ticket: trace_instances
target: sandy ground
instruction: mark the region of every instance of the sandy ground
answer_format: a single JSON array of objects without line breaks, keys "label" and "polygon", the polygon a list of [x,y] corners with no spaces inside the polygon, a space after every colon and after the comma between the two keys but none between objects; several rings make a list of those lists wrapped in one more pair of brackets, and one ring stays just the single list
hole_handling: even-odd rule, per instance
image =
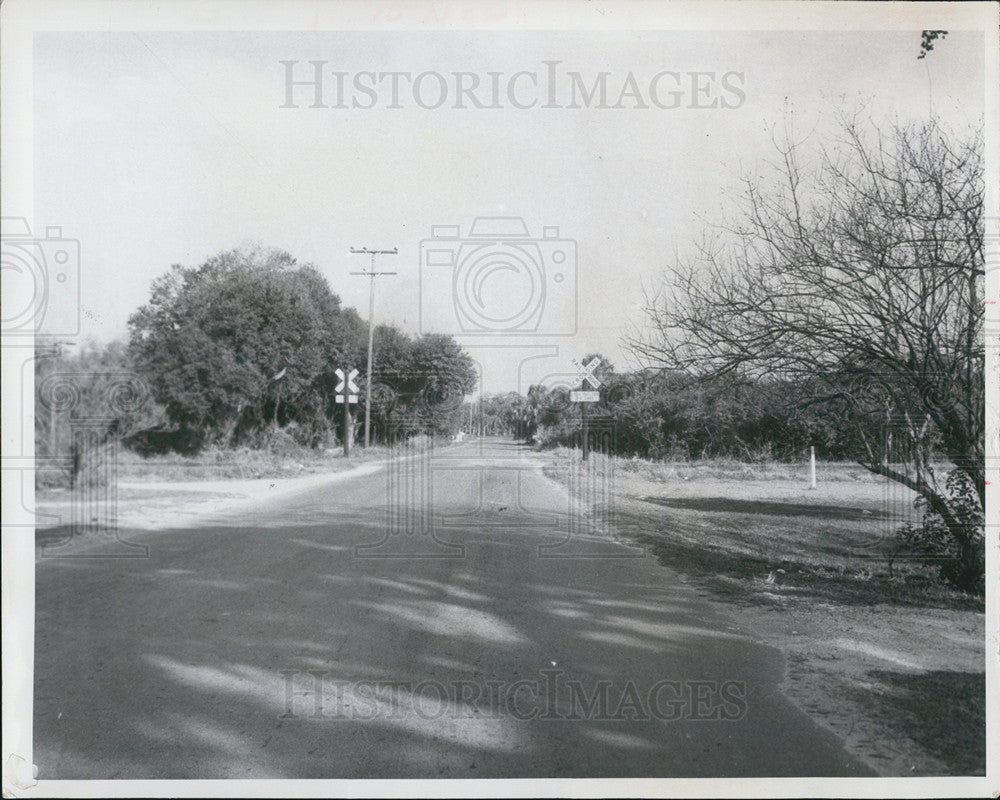
[{"label": "sandy ground", "polygon": [[[915,519],[910,492],[879,478],[850,470],[822,480],[814,491],[804,479],[789,479],[780,468],[760,479],[731,479],[626,469],[602,470],[615,502],[618,531],[652,545],[662,562],[681,572],[751,637],[780,648],[786,657],[783,692],[818,722],[845,740],[850,751],[885,776],[982,775],[985,769],[985,622],[983,612],[966,599],[917,583],[887,582],[885,559],[878,557],[889,532],[906,519]],[[795,569],[799,563],[828,561],[839,571],[829,584]],[[694,568],[689,550],[699,551],[707,568]],[[858,558],[858,548],[870,539],[875,544]],[[787,571],[769,583],[773,570],[785,566]],[[558,479],[560,458],[548,472]]]},{"label": "sandy ground", "polygon": [[[185,529],[236,516],[251,517],[278,502],[293,499],[297,496],[325,486],[336,492],[339,484],[350,478],[374,473],[383,468],[385,462],[369,462],[336,472],[304,475],[294,478],[230,479],[195,482],[155,481],[121,481],[116,484],[114,496],[95,494],[98,514],[102,503],[110,512],[117,530]],[[70,489],[59,489],[36,492],[37,529],[42,532],[62,528],[74,519],[74,502]],[[67,540],[57,537],[49,541],[43,534],[39,539],[42,547],[65,554],[68,548],[84,550],[117,535],[117,531],[102,529],[97,532],[84,531],[85,535],[75,535]],[[98,525],[101,520],[95,516],[86,521]]]},{"label": "sandy ground", "polygon": [[743,607],[738,614],[741,624],[760,640],[779,646],[787,658],[783,692],[813,718],[845,740],[849,749],[881,774],[922,776],[985,773],[985,668],[983,615],[972,611],[901,608],[882,604],[870,607],[791,601],[778,597],[772,606]]}]

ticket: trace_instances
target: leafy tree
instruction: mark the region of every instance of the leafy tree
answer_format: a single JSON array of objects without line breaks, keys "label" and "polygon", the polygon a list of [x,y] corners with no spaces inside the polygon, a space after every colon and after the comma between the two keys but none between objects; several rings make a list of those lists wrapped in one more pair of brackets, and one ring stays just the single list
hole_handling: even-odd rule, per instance
[{"label": "leafy tree", "polygon": [[451,336],[439,334],[427,334],[416,340],[410,355],[410,378],[402,384],[407,388],[413,406],[422,418],[424,431],[433,435],[454,435],[461,426],[464,397],[475,389],[477,382],[477,375],[474,363]]},{"label": "leafy tree", "polygon": [[479,408],[480,419],[484,435],[500,435],[512,437],[519,436],[522,429],[525,411],[525,398],[517,392],[509,392],[502,395],[495,395],[484,397]]},{"label": "leafy tree", "polygon": [[378,326],[375,332],[372,408],[373,429],[377,438],[394,440],[413,433],[452,436],[462,427],[464,397],[473,391],[477,384],[477,374],[472,360],[452,337],[439,334],[430,334],[414,339],[390,326]]},{"label": "leafy tree", "polygon": [[294,423],[311,441],[324,434],[332,407],[333,371],[339,364],[358,360],[365,332],[356,312],[342,310],[338,297],[331,292],[324,278],[310,265],[300,265],[285,251],[257,249],[222,252],[195,269],[178,266],[154,282],[150,301],[130,318],[129,354],[138,371],[147,378],[180,439],[227,444],[251,438],[270,425]]}]

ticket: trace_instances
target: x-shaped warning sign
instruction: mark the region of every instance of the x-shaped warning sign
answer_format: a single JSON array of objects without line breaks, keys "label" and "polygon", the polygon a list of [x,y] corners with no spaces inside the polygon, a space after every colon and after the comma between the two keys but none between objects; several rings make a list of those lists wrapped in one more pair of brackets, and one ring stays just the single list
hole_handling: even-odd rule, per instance
[{"label": "x-shaped warning sign", "polygon": [[[339,381],[336,387],[336,402],[342,403],[345,402],[355,403],[359,400],[357,394],[359,389],[354,380],[358,374],[358,369],[351,369],[346,375],[342,369],[336,368],[335,373]],[[345,388],[348,396],[345,401]]]},{"label": "x-shaped warning sign", "polygon": [[601,360],[595,356],[588,363],[581,365],[578,362],[578,374],[584,387],[589,383],[592,389],[599,389],[602,383],[593,372],[601,365]]}]

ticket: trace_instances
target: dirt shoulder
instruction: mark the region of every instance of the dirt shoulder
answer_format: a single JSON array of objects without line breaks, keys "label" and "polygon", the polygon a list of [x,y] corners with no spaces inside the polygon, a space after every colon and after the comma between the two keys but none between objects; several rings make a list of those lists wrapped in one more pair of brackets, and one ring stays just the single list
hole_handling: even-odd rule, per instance
[{"label": "dirt shoulder", "polygon": [[[108,539],[109,528],[136,530],[183,529],[235,515],[253,515],[279,502],[315,488],[376,471],[389,462],[409,458],[425,450],[426,441],[391,449],[380,445],[354,451],[348,458],[340,450],[316,451],[299,450],[284,454],[248,450],[209,452],[195,457],[170,456],[142,457],[126,451],[119,454],[106,476],[95,470],[89,474],[76,492],[63,485],[39,487],[35,493],[35,515],[39,544],[71,538],[73,547],[87,545],[89,540]],[[438,443],[436,449],[451,447],[451,443]]]},{"label": "dirt shoulder", "polygon": [[[272,504],[318,487],[381,469],[382,463],[373,461],[354,465],[343,465],[342,469],[290,478],[224,479],[205,481],[120,481],[116,483],[113,504],[114,518],[118,528],[139,530],[168,528],[181,529],[199,525],[218,517],[236,514],[251,514]],[[53,489],[36,494],[37,530],[65,527],[73,518],[74,494],[68,489]],[[85,522],[97,524],[103,521],[97,504],[90,510],[94,516]]]},{"label": "dirt shoulder", "polygon": [[[819,486],[812,491],[798,465],[656,465],[638,461],[608,460],[598,455],[591,468],[605,490],[587,499],[594,513],[607,514],[611,505],[617,533],[645,545],[663,563],[700,587],[706,600],[717,605],[750,637],[777,647],[785,654],[784,693],[811,717],[841,737],[852,752],[884,776],[985,775],[985,621],[981,603],[941,586],[934,578],[934,565],[895,560],[890,569],[891,533],[913,514],[912,494],[850,465],[821,466]],[[576,454],[560,450],[549,454],[545,474],[565,483]]]}]

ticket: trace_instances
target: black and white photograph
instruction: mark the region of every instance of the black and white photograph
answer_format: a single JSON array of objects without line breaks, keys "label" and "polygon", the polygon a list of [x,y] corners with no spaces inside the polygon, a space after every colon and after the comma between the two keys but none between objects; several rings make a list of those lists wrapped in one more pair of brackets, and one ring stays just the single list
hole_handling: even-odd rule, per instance
[{"label": "black and white photograph", "polygon": [[7,0],[0,8],[3,421],[3,796],[991,797],[1000,791],[997,610],[1000,455],[1000,7],[996,3],[552,1],[534,2]]}]

